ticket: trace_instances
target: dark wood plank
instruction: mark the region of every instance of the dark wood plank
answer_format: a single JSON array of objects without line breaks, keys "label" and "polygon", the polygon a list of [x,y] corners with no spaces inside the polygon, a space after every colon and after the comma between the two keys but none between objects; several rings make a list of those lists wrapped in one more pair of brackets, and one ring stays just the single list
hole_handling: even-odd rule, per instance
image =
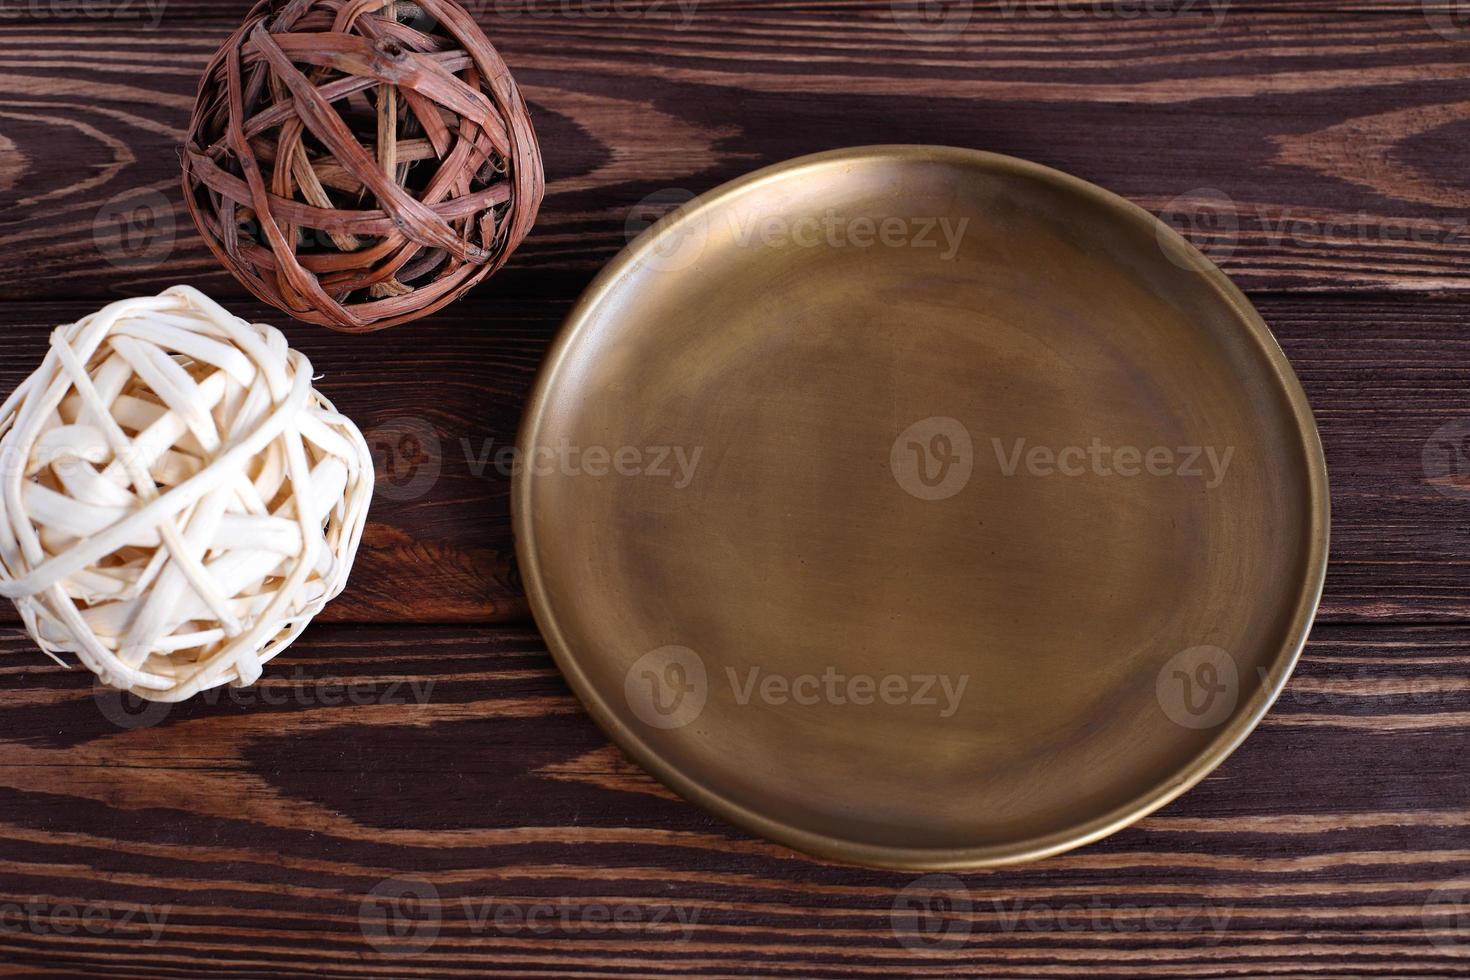
[{"label": "dark wood plank", "polygon": [[[1463,974],[1470,943],[1455,885],[1470,875],[1463,830],[1470,808],[1462,761],[1470,720],[1470,627],[1319,626],[1285,695],[1255,734],[1216,773],[1174,804],[1105,842],[1030,866],[914,884],[919,876],[826,865],[750,837],[672,797],[613,750],[575,703],[532,632],[445,627],[391,628],[320,625],[269,667],[260,685],[137,716],[117,715],[118,701],[95,698],[85,671],[64,671],[33,655],[16,629],[0,632],[0,959],[13,971],[93,971],[121,976],[590,976],[752,976],[1439,977]],[[918,932],[908,909],[934,884],[956,904],[922,920],[937,932]],[[96,932],[69,928],[68,909],[91,910]],[[380,926],[396,909],[404,935],[385,936]],[[398,887],[427,897],[393,904]],[[593,920],[618,908],[619,926]]]},{"label": "dark wood plank", "polygon": [[[757,15],[808,26],[830,20],[861,18],[873,24],[912,22],[921,12],[896,0],[682,0],[545,0],[464,0],[461,5],[492,31],[517,21],[587,23],[626,28],[641,23],[670,23],[688,28],[707,18]],[[948,36],[993,19],[1038,19],[1059,16],[1111,26],[1131,20],[1205,19],[1217,24],[1234,13],[1310,13],[1320,15],[1456,15],[1451,0],[1233,0],[1212,5],[1202,0],[953,0],[926,13],[928,21],[938,21]],[[226,0],[107,0],[27,0],[0,7],[0,20],[29,26],[104,25],[158,26],[172,23],[237,22],[243,15],[243,8]]]},{"label": "dark wood plank", "polygon": [[[675,190],[702,191],[760,165],[835,146],[882,142],[947,142],[1025,156],[1095,181],[1183,224],[1245,285],[1260,288],[1464,290],[1470,246],[1462,153],[1470,122],[1470,31],[1401,3],[1377,13],[1330,14],[1289,4],[1214,12],[1201,1],[1179,16],[1099,16],[1019,1],[965,8],[963,31],[936,34],[914,21],[916,0],[854,4],[715,4],[607,7],[609,18],[587,13],[603,0],[565,0],[576,16],[536,15],[486,0],[480,17],[524,85],[545,149],[550,191],[541,222],[509,271],[592,270],[624,244],[626,227],[649,195]],[[222,296],[242,295],[195,236],[176,189],[178,151],[199,70],[232,26],[228,20],[195,20],[181,14],[156,28],[0,18],[0,297],[33,299],[132,293],[187,279]]]},{"label": "dark wood plank", "polygon": [[[234,0],[0,0],[0,297],[9,300],[0,395],[41,357],[48,327],[116,298],[190,280],[247,315],[282,324],[324,376],[319,386],[366,429],[379,455],[380,495],[350,591],[253,687],[130,715],[83,671],[53,667],[12,624],[0,634],[0,976],[614,977],[1445,977],[1470,975],[1465,740],[1470,721],[1470,625],[1470,533],[1461,519],[1470,485],[1470,265],[1465,147],[1470,131],[1470,20],[1453,0],[1271,0],[1063,3],[1022,0],[469,0],[525,87],[546,149],[550,196],[534,237],[501,276],[431,322],[353,339],[290,323],[244,298],[193,235],[176,189],[177,151],[199,69],[245,8]],[[699,192],[762,164],[838,145],[901,141],[960,143],[1028,157],[1087,177],[1181,222],[1253,296],[1303,378],[1323,432],[1333,484],[1334,551],[1319,625],[1285,696],[1242,749],[1183,799],[1107,841],[1034,866],[941,880],[825,865],[747,836],[673,797],[609,745],[576,704],[531,629],[403,622],[525,622],[497,453],[512,444],[521,404],[555,327],[584,284],[671,191]],[[936,31],[914,17],[920,6],[949,19]]]},{"label": "dark wood plank", "polygon": [[[318,389],[358,423],[372,445],[378,466],[378,486],[351,588],[324,613],[329,618],[361,621],[522,620],[527,612],[514,566],[509,516],[509,470],[495,466],[496,452],[514,444],[521,407],[547,345],[575,287],[535,301],[483,292],[418,329],[352,338],[288,320],[261,303],[230,303],[238,314],[284,326],[293,345],[306,352],[319,376]],[[84,316],[96,303],[14,304],[0,364],[0,391],[7,395],[41,362],[52,325]],[[14,610],[4,602],[0,617],[14,622]]]},{"label": "dark wood plank", "polygon": [[[364,547],[347,593],[324,614],[331,620],[502,621],[524,619],[526,611],[515,569],[509,513],[509,458],[522,406],[547,345],[584,281],[578,276],[526,279],[523,294],[505,284],[487,286],[428,323],[363,337],[346,337],[296,323],[285,328],[323,376],[318,386],[365,429],[378,454],[380,485]],[[1444,482],[1423,459],[1470,421],[1470,333],[1470,300],[1263,295],[1256,299],[1301,376],[1319,421],[1329,463],[1334,521],[1332,558],[1321,616],[1325,619],[1470,619],[1470,527],[1464,519],[1470,493]],[[0,391],[8,392],[40,361],[49,325],[86,313],[92,304],[12,304],[6,355],[0,362]],[[240,314],[281,324],[279,316],[256,303],[235,303]],[[1458,462],[1470,479],[1470,455]]]}]

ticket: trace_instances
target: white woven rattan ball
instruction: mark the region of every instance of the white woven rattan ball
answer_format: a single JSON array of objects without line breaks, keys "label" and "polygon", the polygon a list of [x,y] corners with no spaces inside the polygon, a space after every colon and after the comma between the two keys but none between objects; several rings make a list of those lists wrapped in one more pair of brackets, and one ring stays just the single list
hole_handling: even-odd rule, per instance
[{"label": "white woven rattan ball", "polygon": [[373,461],[361,432],[312,387],[312,365],[274,327],[242,321],[196,290],[180,285],[156,297],[125,300],[53,333],[45,361],[0,408],[0,594],[14,600],[33,639],[54,659],[71,652],[107,684],[155,701],[177,701],[222,684],[248,685],[345,586],[363,531],[373,487]]}]

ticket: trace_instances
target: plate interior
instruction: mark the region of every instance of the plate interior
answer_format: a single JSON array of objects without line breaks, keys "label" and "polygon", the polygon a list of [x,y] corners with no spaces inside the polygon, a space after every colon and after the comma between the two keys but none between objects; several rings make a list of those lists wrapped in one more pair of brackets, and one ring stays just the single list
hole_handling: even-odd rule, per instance
[{"label": "plate interior", "polygon": [[1326,548],[1325,491],[1319,445],[1296,380],[1252,310],[1209,264],[1142,213],[1082,182],[999,156],[908,148],[820,156],[721,190],[658,226],[602,277],[576,312],[535,396],[524,431],[516,501],[522,565],[542,629],[579,694],[618,741],[678,790],[750,827],[806,849],[868,863],[927,866],[993,863],[1081,842],[1163,802],[1217,762],[1262,713],[1293,663],[1317,600]]}]

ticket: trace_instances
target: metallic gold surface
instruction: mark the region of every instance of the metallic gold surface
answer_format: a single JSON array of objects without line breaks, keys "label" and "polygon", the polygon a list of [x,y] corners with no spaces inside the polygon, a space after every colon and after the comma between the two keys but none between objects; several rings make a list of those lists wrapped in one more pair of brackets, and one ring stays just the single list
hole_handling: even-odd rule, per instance
[{"label": "metallic gold surface", "polygon": [[705,195],[651,229],[606,269],[575,308],[545,367],[524,419],[514,493],[518,557],[536,618],[559,665],[596,720],[638,761],[683,796],[752,831],[823,857],[890,868],[963,869],[1033,859],[1098,839],[1168,802],[1219,764],[1260,719],[1290,673],[1317,608],[1327,555],[1329,512],[1325,466],[1313,419],[1291,368],[1249,302],[1204,257],[1146,212],[1092,185],[1033,164],[970,150],[909,146],[836,151],[768,168]]}]

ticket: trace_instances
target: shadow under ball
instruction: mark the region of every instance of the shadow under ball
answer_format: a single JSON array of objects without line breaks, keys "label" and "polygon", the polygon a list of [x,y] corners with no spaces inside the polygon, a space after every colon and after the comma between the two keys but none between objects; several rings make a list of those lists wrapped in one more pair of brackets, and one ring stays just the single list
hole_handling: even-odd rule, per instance
[{"label": "shadow under ball", "polygon": [[507,67],[469,13],[452,0],[295,0],[285,3],[259,2],[204,72],[183,156],[184,197],[203,239],[223,264],[257,297],[303,320],[347,332],[369,332],[420,318],[444,307],[504,265],[534,223],[544,191],[542,160],[528,111]]}]

